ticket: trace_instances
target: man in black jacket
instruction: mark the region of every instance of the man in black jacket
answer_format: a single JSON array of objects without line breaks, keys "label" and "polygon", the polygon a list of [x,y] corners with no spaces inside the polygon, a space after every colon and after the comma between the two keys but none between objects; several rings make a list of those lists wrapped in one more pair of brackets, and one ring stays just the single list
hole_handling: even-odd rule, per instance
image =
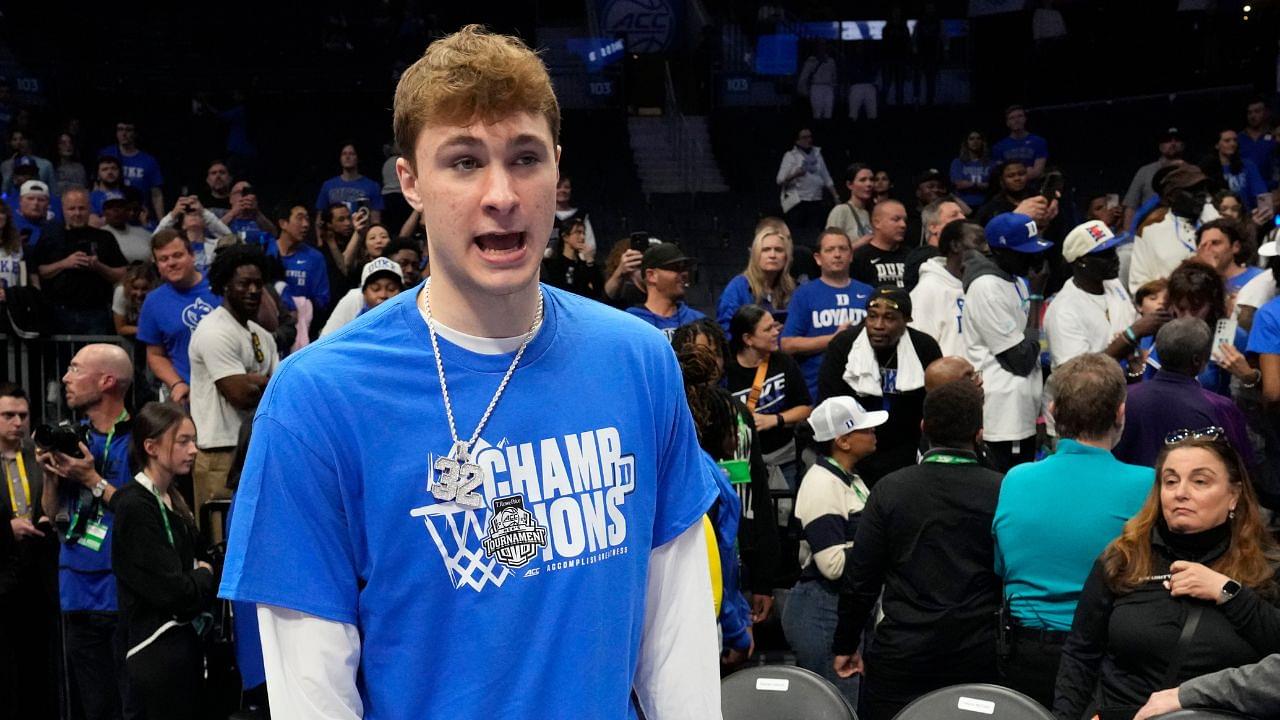
[{"label": "man in black jacket", "polygon": [[[888,475],[871,492],[844,570],[838,622],[832,646],[837,674],[844,678],[863,672],[857,716],[865,720],[889,720],[914,699],[936,689],[960,683],[996,681],[995,614],[1000,602],[1001,583],[993,571],[994,549],[991,528],[1002,476],[979,465],[974,451],[982,436],[982,390],[963,379],[937,388],[927,396],[924,406],[924,432],[931,445],[920,464]],[[883,589],[883,617],[865,661],[857,651],[859,637]]]}]

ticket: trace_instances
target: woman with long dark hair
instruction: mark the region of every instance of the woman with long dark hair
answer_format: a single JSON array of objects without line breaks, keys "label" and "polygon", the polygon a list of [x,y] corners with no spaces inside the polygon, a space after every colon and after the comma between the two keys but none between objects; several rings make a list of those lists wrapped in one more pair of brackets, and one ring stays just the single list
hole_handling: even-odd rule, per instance
[{"label": "woman with long dark hair", "polygon": [[1234,129],[1226,128],[1219,132],[1214,147],[1214,151],[1201,165],[1202,170],[1219,189],[1225,189],[1237,194],[1243,202],[1246,209],[1252,212],[1257,205],[1257,196],[1268,193],[1266,184],[1256,164],[1251,160],[1241,157],[1239,150],[1238,135]]},{"label": "woman with long dark hair", "polygon": [[1221,427],[1174,432],[1158,457],[1153,487],[1144,505],[1099,557],[1086,581],[1063,653],[1055,690],[1054,717],[1078,719],[1096,698],[1100,720],[1130,719],[1152,693],[1206,673],[1253,663],[1280,649],[1280,611],[1277,607],[1276,546],[1266,529],[1244,461],[1226,440]]},{"label": "woman with long dark hair", "polygon": [[133,465],[143,469],[114,497],[115,531],[112,562],[117,582],[120,612],[127,639],[126,667],[131,688],[137,693],[150,720],[193,719],[199,716],[202,667],[199,624],[214,595],[216,583],[210,565],[197,559],[197,534],[192,513],[174,486],[175,477],[190,474],[197,453],[195,425],[185,410],[178,404],[151,402],[134,416],[130,452]]},{"label": "woman with long dark hair", "polygon": [[980,131],[972,130],[961,143],[958,155],[952,162],[949,169],[949,177],[960,199],[973,208],[979,208],[986,199],[991,180],[992,170],[995,164],[991,158],[986,140]]}]

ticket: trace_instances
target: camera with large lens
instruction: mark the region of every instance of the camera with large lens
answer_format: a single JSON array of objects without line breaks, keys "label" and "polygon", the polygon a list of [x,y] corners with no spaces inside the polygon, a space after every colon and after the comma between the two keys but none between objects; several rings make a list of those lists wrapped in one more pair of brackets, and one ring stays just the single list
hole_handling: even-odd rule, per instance
[{"label": "camera with large lens", "polygon": [[33,439],[36,446],[42,450],[60,452],[74,458],[84,458],[79,446],[82,442],[88,445],[88,439],[87,426],[75,425],[65,421],[55,426],[41,424],[35,430]]}]

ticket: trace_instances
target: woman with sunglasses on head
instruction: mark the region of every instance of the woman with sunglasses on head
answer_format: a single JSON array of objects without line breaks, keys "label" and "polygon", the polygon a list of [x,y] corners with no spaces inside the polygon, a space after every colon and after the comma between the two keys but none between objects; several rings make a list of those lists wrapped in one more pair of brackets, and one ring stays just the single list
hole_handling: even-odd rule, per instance
[{"label": "woman with sunglasses on head", "polygon": [[111,561],[116,575],[121,619],[127,636],[126,669],[132,691],[137,693],[150,720],[197,718],[199,714],[202,665],[200,635],[195,625],[215,594],[215,581],[210,564],[197,560],[197,534],[192,513],[174,486],[175,477],[190,474],[197,454],[195,425],[184,409],[176,404],[151,402],[134,416],[130,453],[133,466],[144,468],[112,500],[115,517],[115,537]]},{"label": "woman with sunglasses on head", "polygon": [[1280,592],[1275,579],[1276,546],[1266,530],[1244,462],[1227,441],[1220,427],[1172,432],[1156,462],[1155,483],[1143,506],[1099,557],[1085,583],[1059,667],[1053,712],[1060,720],[1078,720],[1096,698],[1100,720],[1130,719],[1152,693],[1206,673],[1252,663],[1280,649]]}]

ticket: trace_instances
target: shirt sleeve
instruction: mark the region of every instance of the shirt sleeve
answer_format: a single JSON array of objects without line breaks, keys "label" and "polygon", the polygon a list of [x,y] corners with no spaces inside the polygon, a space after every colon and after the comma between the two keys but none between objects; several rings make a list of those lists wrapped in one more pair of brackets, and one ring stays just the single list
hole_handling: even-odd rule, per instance
[{"label": "shirt sleeve", "polygon": [[783,372],[786,380],[785,399],[787,409],[812,404],[812,399],[810,395],[802,372],[796,362],[788,356],[779,353],[783,367]]},{"label": "shirt sleeve", "polygon": [[1136,210],[1141,203],[1142,192],[1145,181],[1144,173],[1140,168],[1135,174],[1122,201],[1124,207]]},{"label": "shirt sleeve", "polygon": [[155,188],[162,187],[165,181],[160,164],[154,157],[148,155],[150,182],[150,187]]},{"label": "shirt sleeve", "polygon": [[717,321],[727,334],[728,333],[730,321],[738,309],[744,304],[741,291],[743,283],[738,280],[743,276],[737,276],[727,284],[719,300],[717,308]]},{"label": "shirt sleeve", "polygon": [[1105,571],[1100,559],[1095,562],[1082,590],[1073,620],[1071,632],[1063,647],[1054,693],[1053,713],[1056,718],[1079,718],[1093,700],[1094,692],[1107,644],[1109,621],[1115,599],[1106,584]]},{"label": "shirt sleeve", "polygon": [[1184,707],[1227,709],[1253,717],[1274,717],[1280,714],[1280,654],[1272,654],[1253,664],[1237,668],[1230,668],[1186,681],[1179,686],[1178,693],[1180,704]]},{"label": "shirt sleeve", "polygon": [[1272,300],[1258,310],[1255,316],[1253,325],[1250,331],[1247,348],[1249,352],[1260,354],[1280,354],[1280,326],[1277,322],[1275,300]]},{"label": "shirt sleeve", "polygon": [[318,193],[315,203],[315,210],[320,211],[324,210],[328,205],[327,200],[329,187],[329,183],[327,180],[321,187]]},{"label": "shirt sleeve", "polygon": [[[358,569],[338,471],[331,460],[273,417],[273,405],[279,404],[278,397],[306,395],[310,390],[288,373],[275,378],[253,427],[253,437],[240,479],[221,589],[223,598],[283,607],[341,623],[357,623]],[[295,482],[298,477],[306,477],[308,482]]]},{"label": "shirt sleeve", "polygon": [[1034,136],[1032,142],[1034,155],[1034,159],[1047,159],[1049,155],[1049,150],[1047,140],[1039,136]]},{"label": "shirt sleeve", "polygon": [[809,320],[810,316],[805,293],[797,293],[792,297],[788,307],[788,311],[781,337],[806,337],[810,328]]},{"label": "shirt sleeve", "polygon": [[330,289],[326,266],[322,257],[313,254],[309,260],[311,266],[307,278],[307,296],[313,299],[318,309],[328,308],[330,298]]},{"label": "shirt sleeve", "polygon": [[365,715],[356,680],[362,651],[359,631],[354,625],[335,622],[289,609],[258,604],[257,613],[268,691],[273,700],[272,717],[278,720],[357,720]]},{"label": "shirt sleeve", "polygon": [[124,256],[115,237],[108,232],[104,232],[99,237],[97,244],[97,251],[99,259],[103,264],[109,267],[116,268],[123,267],[129,264]]},{"label": "shirt sleeve", "polygon": [[232,376],[245,374],[246,370],[240,356],[237,338],[223,331],[221,327],[208,327],[203,333],[199,326],[189,345],[189,356],[193,365],[199,357],[207,369],[211,380],[216,381]]},{"label": "shirt sleeve", "polygon": [[701,521],[694,523],[670,541],[653,550],[650,558],[641,643],[633,686],[640,709],[649,720],[702,720],[719,717],[721,708],[716,625],[705,534]]},{"label": "shirt sleeve", "polygon": [[1256,200],[1257,196],[1268,192],[1267,186],[1262,177],[1257,165],[1251,161],[1247,159],[1243,161],[1247,181],[1248,195],[1246,199],[1246,204],[1251,208],[1256,206]]},{"label": "shirt sleeve", "polygon": [[995,276],[985,276],[974,280],[965,296],[964,316],[966,334],[972,332],[978,344],[985,346],[994,356],[1023,343],[1026,320],[1016,305],[1004,301],[994,284],[1004,282]]},{"label": "shirt sleeve", "polygon": [[154,290],[145,300],[140,311],[137,335],[137,339],[146,345],[163,345],[163,333],[157,318],[159,311],[160,298]]},{"label": "shirt sleeve", "polygon": [[1060,307],[1057,303],[1051,303],[1046,315],[1044,326],[1048,341],[1052,367],[1056,367],[1069,359],[1090,352],[1090,338],[1082,325],[1069,308]]},{"label": "shirt sleeve", "polygon": [[384,202],[380,191],[381,189],[376,182],[369,180],[367,188],[369,196],[368,199],[368,204],[371,210],[375,210],[381,212],[384,208]]}]

